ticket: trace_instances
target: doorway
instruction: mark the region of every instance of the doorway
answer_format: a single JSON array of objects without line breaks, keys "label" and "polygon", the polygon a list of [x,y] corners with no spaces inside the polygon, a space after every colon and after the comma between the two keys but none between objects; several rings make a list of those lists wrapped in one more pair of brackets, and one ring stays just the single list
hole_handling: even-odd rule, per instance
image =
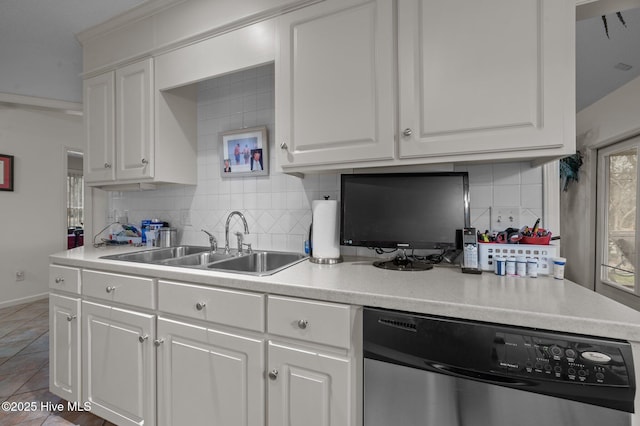
[{"label": "doorway", "polygon": [[76,150],[66,149],[66,156],[67,171],[66,176],[66,216],[67,220],[66,233],[66,248],[70,249],[84,245],[84,199],[83,152]]}]

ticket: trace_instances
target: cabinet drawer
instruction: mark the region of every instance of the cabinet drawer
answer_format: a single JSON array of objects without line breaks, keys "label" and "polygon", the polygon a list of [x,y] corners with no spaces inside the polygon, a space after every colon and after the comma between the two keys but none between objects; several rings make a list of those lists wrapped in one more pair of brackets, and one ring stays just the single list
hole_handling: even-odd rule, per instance
[{"label": "cabinet drawer", "polygon": [[110,301],[132,305],[152,309],[155,307],[155,303],[154,280],[150,278],[137,277],[89,270],[82,271],[82,294],[88,296]]},{"label": "cabinet drawer", "polygon": [[263,332],[265,328],[264,324],[265,296],[261,294],[222,289],[161,280],[158,284],[158,298],[159,310],[164,312],[246,329]]},{"label": "cabinet drawer", "polygon": [[51,265],[49,269],[49,288],[62,291],[78,294],[81,292],[80,281],[80,269],[76,268],[55,265]]},{"label": "cabinet drawer", "polygon": [[320,344],[325,344],[348,349],[351,341],[351,310],[349,305],[345,305],[274,296],[268,296],[268,332],[274,334],[298,339]]}]

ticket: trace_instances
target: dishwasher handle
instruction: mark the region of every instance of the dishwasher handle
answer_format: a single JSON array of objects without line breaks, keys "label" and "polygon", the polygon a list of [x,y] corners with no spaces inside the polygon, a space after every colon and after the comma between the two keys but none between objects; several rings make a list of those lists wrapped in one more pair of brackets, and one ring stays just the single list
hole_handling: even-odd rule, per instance
[{"label": "dishwasher handle", "polygon": [[534,383],[515,378],[507,377],[501,375],[483,372],[473,371],[461,368],[425,361],[426,366],[432,370],[443,374],[460,378],[470,379],[498,385],[507,385],[511,387],[525,387],[534,386]]}]

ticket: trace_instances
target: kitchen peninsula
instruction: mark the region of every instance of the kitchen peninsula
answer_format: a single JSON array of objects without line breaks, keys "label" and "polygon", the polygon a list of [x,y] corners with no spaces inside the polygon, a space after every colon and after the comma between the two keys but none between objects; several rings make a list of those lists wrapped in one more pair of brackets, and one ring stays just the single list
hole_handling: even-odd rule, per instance
[{"label": "kitchen peninsula", "polygon": [[[197,395],[212,401],[222,401],[211,396],[222,388],[240,397],[238,401],[226,401],[218,407],[232,425],[240,412],[252,419],[248,424],[263,424],[266,410],[271,425],[310,412],[326,411],[336,424],[361,425],[362,336],[361,309],[367,306],[572,333],[630,340],[636,359],[640,353],[640,313],[567,280],[561,281],[543,275],[537,278],[500,277],[486,272],[481,275],[463,275],[457,267],[441,266],[425,272],[397,272],[374,268],[368,258],[349,258],[337,265],[317,265],[305,260],[271,276],[264,277],[107,260],[100,257],[140,249],[86,247],[51,255],[51,310],[54,321],[60,311],[60,323],[71,328],[50,327],[57,333],[77,333],[76,364],[75,398],[93,401],[94,412],[117,424],[156,424],[155,394],[158,389],[157,424],[166,424],[200,415],[187,408]],[[229,370],[229,375],[215,381],[220,388],[208,389],[205,370],[210,364]],[[57,343],[74,340],[68,336],[52,336],[52,364],[67,353],[55,351]],[[125,383],[110,390],[106,372],[98,381],[91,376],[105,369]],[[203,388],[190,392],[190,379],[203,381]],[[141,398],[122,399],[129,389]],[[298,401],[293,407],[282,402],[293,397]],[[224,358],[229,366],[217,365]],[[127,356],[125,372],[120,371]],[[127,400],[122,407],[114,404]]]}]

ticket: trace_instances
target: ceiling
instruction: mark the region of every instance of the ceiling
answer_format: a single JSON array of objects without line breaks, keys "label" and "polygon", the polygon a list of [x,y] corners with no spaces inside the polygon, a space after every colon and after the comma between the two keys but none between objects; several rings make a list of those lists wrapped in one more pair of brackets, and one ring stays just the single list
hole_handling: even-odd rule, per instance
[{"label": "ceiling", "polygon": [[81,102],[82,98],[82,49],[74,34],[115,16],[144,2],[144,0],[0,0],[0,71],[0,93],[6,93],[76,102]]},{"label": "ceiling", "polygon": [[[576,24],[576,107],[579,111],[621,86],[640,75],[640,7],[620,12],[626,24],[626,29],[614,13],[605,14],[610,37],[607,38],[602,19],[600,15],[584,20],[579,20]],[[615,67],[620,63],[632,66],[632,69],[624,70]]]},{"label": "ceiling", "polygon": [[[0,92],[75,102],[82,102],[81,74],[82,70],[82,51],[75,34],[147,1],[145,0],[0,0]],[[627,28],[623,27],[614,13],[607,15],[609,34],[607,39],[600,14],[605,12],[597,9],[591,13],[592,18],[579,20],[576,29],[577,78],[576,85],[576,102],[578,111],[604,96],[640,74],[640,8],[623,11],[623,15]],[[604,3],[610,5],[613,0],[596,2],[584,0],[588,4],[585,8]],[[632,69],[625,71],[614,67],[620,63],[631,65]],[[627,5],[636,2],[627,0]]]}]

